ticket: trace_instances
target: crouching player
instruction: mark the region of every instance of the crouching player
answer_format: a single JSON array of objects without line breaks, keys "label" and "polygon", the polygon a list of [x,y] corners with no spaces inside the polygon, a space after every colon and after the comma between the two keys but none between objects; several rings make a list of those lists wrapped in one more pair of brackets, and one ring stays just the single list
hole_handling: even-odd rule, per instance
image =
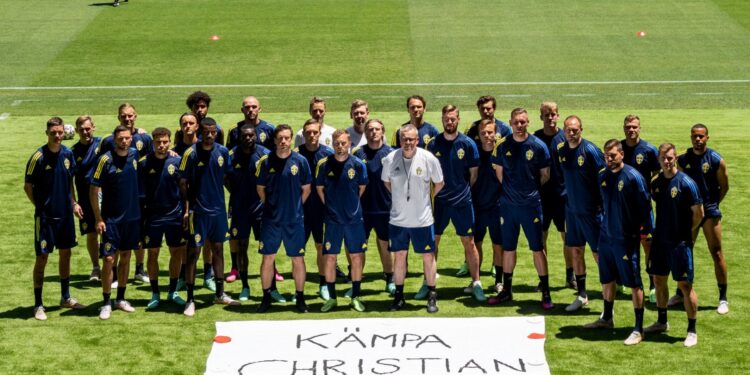
[{"label": "crouching player", "polygon": [[613,308],[616,291],[616,283],[632,288],[632,299],[635,315],[635,325],[633,331],[624,342],[625,346],[639,344],[643,338],[643,287],[640,275],[640,229],[650,218],[650,198],[644,177],[634,168],[624,164],[624,151],[620,141],[613,139],[606,142],[604,146],[606,169],[599,173],[599,182],[603,204],[603,217],[599,239],[599,273],[603,291],[604,311],[600,318],[592,323],[584,325],[585,328],[613,328]]},{"label": "crouching player", "polygon": [[157,308],[160,301],[159,282],[158,284],[159,268],[158,259],[163,236],[170,250],[169,270],[169,284],[167,300],[180,305],[185,305],[185,301],[176,293],[176,288],[182,260],[185,255],[186,243],[184,239],[183,220],[184,210],[180,194],[179,182],[180,178],[179,170],[180,157],[169,155],[171,133],[167,128],[159,127],[152,132],[153,142],[153,152],[140,159],[138,170],[144,192],[142,204],[142,211],[144,219],[144,235],[143,239],[144,247],[148,249],[147,271],[152,292],[152,296],[147,306],[149,310]]},{"label": "crouching player", "polygon": [[366,308],[359,298],[367,240],[365,234],[360,197],[364,192],[368,182],[366,167],[360,159],[349,156],[350,136],[346,131],[338,129],[332,135],[335,154],[320,160],[316,169],[316,185],[317,193],[325,206],[325,225],[323,250],[326,282],[330,298],[323,304],[321,311],[326,313],[338,305],[335,287],[336,277],[336,259],[341,249],[341,245],[344,240],[351,258],[351,269],[352,287],[350,295],[351,300],[350,305],[355,311],[364,312]]}]

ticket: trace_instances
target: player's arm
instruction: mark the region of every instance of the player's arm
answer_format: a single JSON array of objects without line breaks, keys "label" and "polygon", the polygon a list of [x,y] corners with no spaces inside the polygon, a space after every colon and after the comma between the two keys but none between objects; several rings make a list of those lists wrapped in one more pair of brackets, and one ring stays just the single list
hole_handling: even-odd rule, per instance
[{"label": "player's arm", "polygon": [[470,186],[473,186],[476,182],[478,178],[478,167],[471,167],[473,168],[469,168],[469,180]]},{"label": "player's arm", "polygon": [[445,185],[444,181],[440,181],[433,184],[433,187],[432,198],[434,198],[444,186]]},{"label": "player's arm", "polygon": [[311,184],[307,183],[309,184],[302,185],[301,188],[302,191],[301,198],[302,203],[304,204],[308,198],[311,192]]},{"label": "player's arm", "polygon": [[325,204],[325,190],[324,186],[316,186],[316,192],[322,203]]},{"label": "player's arm", "polygon": [[69,182],[71,186],[72,200],[72,204],[73,212],[76,217],[80,219],[83,218],[83,212],[81,207],[78,202],[76,189],[73,180],[72,176]]},{"label": "player's arm", "polygon": [[32,204],[33,205],[35,205],[35,203],[33,195],[33,184],[28,182],[27,182],[25,183],[24,184],[24,190],[29,200]]},{"label": "player's arm", "polygon": [[692,226],[691,228],[694,233],[699,227],[702,221],[704,214],[703,205],[701,204],[696,204],[691,206],[692,216]]},{"label": "player's arm", "polygon": [[540,170],[540,186],[543,185],[549,180],[550,176],[550,167],[545,167],[541,169]]},{"label": "player's arm", "polygon": [[189,216],[190,208],[189,210],[188,187],[188,180],[185,178],[180,178],[179,186],[180,190],[180,195],[183,202],[184,211],[183,218],[183,228],[187,229],[189,222]]},{"label": "player's arm", "polygon": [[362,196],[366,189],[366,185],[359,185],[359,197],[361,197]]},{"label": "player's arm", "polygon": [[717,170],[717,178],[720,189],[719,196],[719,204],[723,200],[727,193],[729,189],[728,174],[726,166],[724,159],[721,159],[719,166]]},{"label": "player's arm", "polygon": [[501,185],[503,182],[503,168],[501,165],[493,164],[493,168],[495,172],[496,177],[500,183]]},{"label": "player's arm", "polygon": [[258,195],[261,202],[264,203],[266,202],[266,197],[265,186],[261,185],[256,185],[256,191]]},{"label": "player's arm", "polygon": [[101,211],[99,205],[99,197],[100,187],[92,184],[89,189],[89,200],[91,205],[95,220],[96,224],[96,230],[99,235],[106,231],[106,225],[101,215]]}]

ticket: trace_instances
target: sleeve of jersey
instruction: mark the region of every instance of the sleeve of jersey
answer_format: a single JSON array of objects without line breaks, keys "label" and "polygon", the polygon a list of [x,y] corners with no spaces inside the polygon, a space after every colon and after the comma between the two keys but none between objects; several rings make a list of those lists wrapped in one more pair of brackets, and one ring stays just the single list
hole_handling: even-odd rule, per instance
[{"label": "sleeve of jersey", "polygon": [[365,185],[367,185],[369,181],[369,177],[367,173],[367,169],[364,163],[359,161],[358,161],[357,165],[359,169],[359,174],[358,172],[359,179],[358,183],[360,186]]},{"label": "sleeve of jersey", "polygon": [[400,148],[400,144],[399,133],[400,130],[396,130],[396,131],[393,136],[393,139],[392,144],[394,148]]},{"label": "sleeve of jersey", "polygon": [[651,204],[651,199],[648,189],[647,191],[646,183],[644,177],[639,174],[641,173],[634,173],[630,175],[636,185],[635,196],[635,200],[637,205],[640,223],[644,224],[650,220]]},{"label": "sleeve of jersey", "polygon": [[228,149],[224,148],[222,151],[222,153],[225,159],[225,164],[224,162],[223,168],[225,175],[229,175],[232,171],[233,167],[232,168],[233,163],[230,163],[230,157]]},{"label": "sleeve of jersey", "polygon": [[37,172],[40,168],[37,168],[38,164],[39,164],[43,154],[39,151],[36,151],[30,158],[27,164],[25,176],[25,183],[35,183],[35,179]]},{"label": "sleeve of jersey", "polygon": [[689,192],[689,196],[691,205],[703,204],[702,199],[696,183],[691,179],[687,178],[684,179],[684,183]]},{"label": "sleeve of jersey", "polygon": [[259,159],[256,166],[256,184],[262,186],[266,186],[268,181],[268,157],[269,156],[265,155]]},{"label": "sleeve of jersey", "polygon": [[479,154],[478,149],[475,142],[469,140],[466,144],[469,149],[467,161],[467,167],[470,168],[479,167]]},{"label": "sleeve of jersey", "polygon": [[315,186],[325,186],[325,180],[327,172],[326,171],[326,165],[325,161],[328,159],[324,158],[322,159],[321,159],[316,167],[316,169],[313,180]]},{"label": "sleeve of jersey", "polygon": [[657,148],[652,145],[650,146],[648,150],[649,154],[648,156],[649,162],[648,160],[649,164],[650,171],[654,172],[658,172],[661,168],[658,159],[658,152]]},{"label": "sleeve of jersey", "polygon": [[430,171],[430,176],[433,183],[440,183],[444,180],[442,171],[439,160],[431,154],[428,154],[428,164]]},{"label": "sleeve of jersey", "polygon": [[390,166],[393,159],[393,151],[392,153],[382,159],[381,174],[380,179],[384,182],[390,182]]},{"label": "sleeve of jersey", "polygon": [[184,153],[181,160],[179,168],[180,173],[182,178],[188,179],[191,174],[194,155],[194,147],[189,147]]},{"label": "sleeve of jersey", "polygon": [[498,166],[502,166],[502,143],[497,145],[496,145],[491,155],[490,160],[492,164]]},{"label": "sleeve of jersey", "polygon": [[596,170],[600,171],[607,167],[606,166],[603,153],[600,149],[592,144],[591,146],[592,150],[591,154],[595,164]]},{"label": "sleeve of jersey", "polygon": [[101,186],[101,181],[102,177],[106,174],[106,169],[109,158],[106,154],[99,157],[96,166],[92,171],[90,177],[90,185],[95,186]]},{"label": "sleeve of jersey", "polygon": [[539,156],[537,160],[538,165],[539,169],[549,167],[551,164],[551,160],[549,151],[545,144],[541,142],[537,142],[537,153],[539,153]]},{"label": "sleeve of jersey", "polygon": [[309,166],[307,162],[303,162],[299,163],[301,171],[300,181],[301,185],[307,185],[312,183],[312,174]]}]

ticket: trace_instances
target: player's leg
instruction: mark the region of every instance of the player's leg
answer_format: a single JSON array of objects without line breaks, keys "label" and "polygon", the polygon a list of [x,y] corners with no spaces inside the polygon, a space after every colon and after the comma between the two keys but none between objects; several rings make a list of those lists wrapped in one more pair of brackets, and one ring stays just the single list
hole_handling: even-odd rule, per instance
[{"label": "player's leg", "polygon": [[[292,264],[292,272],[295,285],[295,306],[298,312],[303,313],[309,311],[305,301],[304,290],[304,286],[306,279],[306,266],[304,260],[304,251],[306,243],[304,239],[304,223],[301,222],[290,225],[285,225],[283,232],[285,252],[291,258]],[[319,241],[322,241],[322,233]]]},{"label": "player's leg", "polygon": [[237,251],[236,255],[237,263],[237,269],[239,277],[241,281],[242,287],[240,295],[240,301],[248,301],[250,292],[248,278],[249,260],[248,256],[249,242],[249,236],[248,238],[237,240]]},{"label": "player's leg", "polygon": [[126,249],[120,250],[118,249],[119,258],[117,268],[117,275],[118,281],[117,294],[115,300],[115,307],[126,312],[134,312],[135,310],[125,298],[126,289],[129,272],[132,249]]},{"label": "player's leg", "polygon": [[46,320],[47,317],[44,311],[42,292],[46,265],[48,261],[48,253],[38,253],[35,259],[35,263],[33,269],[33,283],[35,300],[34,307],[35,318],[38,320]]},{"label": "player's leg", "polygon": [[177,292],[177,283],[182,268],[182,264],[186,255],[186,245],[183,243],[177,246],[169,246],[170,257],[169,262],[169,282],[167,300],[176,304],[182,306],[186,303]]},{"label": "player's leg", "polygon": [[[305,302],[304,295],[304,285],[306,278],[306,268],[303,255],[299,255],[291,258],[292,262],[293,270],[293,276],[295,284],[296,307],[298,311],[302,313],[307,312],[307,306]],[[334,268],[335,270],[335,263]]]},{"label": "player's leg", "polygon": [[703,224],[702,229],[707,242],[708,248],[713,259],[715,276],[719,290],[719,299],[720,303],[717,311],[721,314],[726,314],[729,310],[726,293],[727,289],[727,266],[724,255],[722,245],[722,227],[720,218],[707,218]]},{"label": "player's leg", "polygon": [[93,231],[85,234],[86,238],[86,246],[92,266],[92,270],[88,281],[99,281],[101,277],[101,268],[99,262],[99,250],[98,237],[97,232]]},{"label": "player's leg", "polygon": [[239,248],[239,240],[235,239],[231,239],[227,242],[229,242],[230,256],[231,264],[230,269],[230,273],[225,277],[226,283],[231,283],[235,281],[239,276],[238,254]]},{"label": "player's leg", "polygon": [[693,346],[697,344],[697,334],[696,330],[697,314],[698,298],[694,288],[693,287],[691,282],[687,281],[678,281],[678,286],[685,297],[683,303],[688,319],[687,336],[684,342],[684,346],[689,347]]},{"label": "player's leg", "polygon": [[135,269],[134,280],[141,283],[145,283],[148,282],[148,278],[145,268],[144,270],[144,265],[146,257],[146,250],[141,246],[140,246],[134,250],[136,260],[135,263]]}]

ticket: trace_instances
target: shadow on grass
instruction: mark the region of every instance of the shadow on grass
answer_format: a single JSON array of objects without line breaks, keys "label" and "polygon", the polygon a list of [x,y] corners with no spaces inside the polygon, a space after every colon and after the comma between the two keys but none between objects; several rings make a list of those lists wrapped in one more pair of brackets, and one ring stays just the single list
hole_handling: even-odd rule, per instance
[{"label": "shadow on grass", "polygon": [[[581,326],[562,326],[554,337],[561,339],[580,339],[588,341],[624,341],[632,331],[632,327],[620,327],[612,329],[586,329]],[[645,337],[645,341],[659,343],[664,343],[671,344],[683,341],[685,337],[675,337],[664,334],[653,334]]]},{"label": "shadow on grass", "polygon": [[113,2],[102,2],[98,3],[92,3],[88,5],[90,6],[113,6]]}]

